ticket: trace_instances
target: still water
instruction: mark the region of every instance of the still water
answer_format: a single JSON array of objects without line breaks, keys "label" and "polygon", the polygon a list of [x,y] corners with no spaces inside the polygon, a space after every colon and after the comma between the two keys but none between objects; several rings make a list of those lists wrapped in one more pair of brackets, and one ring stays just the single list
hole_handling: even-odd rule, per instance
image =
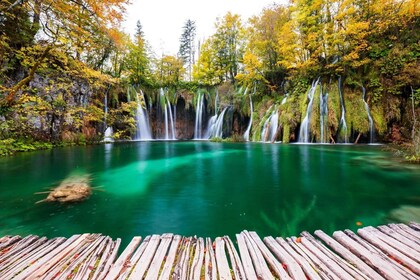
[{"label": "still water", "polygon": [[[8,234],[17,235],[69,236],[76,233],[103,233],[114,238],[121,237],[126,243],[134,236],[168,232],[189,236],[213,237],[238,233],[243,229],[255,230],[261,235],[287,236],[299,234],[303,230],[313,231],[320,228],[329,233],[337,229],[357,229],[357,223],[374,226],[390,221],[390,216],[404,205],[419,206],[420,188],[420,170],[418,166],[403,165],[390,161],[390,155],[379,146],[349,146],[260,144],[256,143],[234,144],[199,142],[132,142],[83,147],[59,148],[48,151],[21,154],[8,158],[0,158],[0,236]],[[93,187],[99,187],[87,201],[73,204],[44,203],[34,204],[47,196],[34,194],[58,185],[60,181],[75,172],[91,174]]]}]

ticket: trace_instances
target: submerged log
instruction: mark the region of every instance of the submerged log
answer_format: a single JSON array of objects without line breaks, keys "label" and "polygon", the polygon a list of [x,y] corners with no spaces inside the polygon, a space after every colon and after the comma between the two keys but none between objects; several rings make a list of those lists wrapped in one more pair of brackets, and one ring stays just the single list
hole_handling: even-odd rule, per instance
[{"label": "submerged log", "polygon": [[[89,184],[91,178],[87,175],[78,175],[76,176],[71,176],[62,181],[58,187],[51,189],[46,199],[41,200],[35,203],[48,202],[62,202],[60,203],[77,202],[82,201],[88,198],[92,194],[92,189]],[[46,192],[36,193],[41,194]]]}]

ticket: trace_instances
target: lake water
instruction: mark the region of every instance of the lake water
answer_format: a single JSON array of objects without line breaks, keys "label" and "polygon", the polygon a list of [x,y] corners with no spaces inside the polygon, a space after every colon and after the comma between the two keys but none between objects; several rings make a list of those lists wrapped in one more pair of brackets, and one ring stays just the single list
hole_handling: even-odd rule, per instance
[{"label": "lake water", "polygon": [[[102,233],[128,242],[134,236],[168,232],[189,236],[213,237],[227,235],[231,236],[245,229],[255,230],[261,235],[287,236],[299,234],[303,230],[313,231],[321,228],[328,233],[335,230],[349,228],[355,230],[358,222],[367,225],[378,225],[390,221],[390,213],[404,205],[419,206],[420,188],[420,170],[418,166],[403,165],[390,161],[390,155],[382,150],[381,146],[290,145],[249,143],[235,144],[200,142],[132,142],[83,147],[58,148],[48,151],[21,154],[8,158],[0,158],[0,235],[22,235],[69,236],[76,233]],[[73,204],[44,203],[34,204],[47,196],[33,194],[58,185],[61,181],[74,172],[87,173],[92,176],[92,187],[99,187],[88,200]]]}]

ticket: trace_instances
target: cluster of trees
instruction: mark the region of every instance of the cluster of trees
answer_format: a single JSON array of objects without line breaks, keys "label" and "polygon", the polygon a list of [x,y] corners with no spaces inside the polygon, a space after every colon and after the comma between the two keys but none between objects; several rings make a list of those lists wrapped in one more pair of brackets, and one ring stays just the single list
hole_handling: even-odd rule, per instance
[{"label": "cluster of trees", "polygon": [[[391,0],[292,0],[287,6],[273,4],[246,22],[238,15],[229,13],[217,20],[215,33],[197,45],[195,21],[187,20],[181,31],[179,52],[175,55],[155,55],[149,46],[139,20],[134,37],[124,33],[120,27],[129,0],[82,1],[0,0],[0,139],[30,136],[43,138],[46,130],[49,140],[71,138],[80,133],[85,137],[100,134],[105,129],[99,125],[106,119],[104,107],[105,98],[110,109],[108,121],[122,120],[127,124],[118,123],[128,136],[134,128],[134,108],[126,94],[127,84],[152,88],[165,86],[193,88],[199,86],[215,86],[224,83],[247,86],[258,85],[261,93],[272,96],[292,91],[302,95],[310,81],[320,76],[325,80],[341,78],[345,87],[366,87],[370,103],[380,103],[390,96],[411,100],[417,109],[420,98],[420,51],[419,8],[416,0],[397,1]],[[397,112],[388,118],[399,118]],[[40,121],[38,116],[46,116]]]}]

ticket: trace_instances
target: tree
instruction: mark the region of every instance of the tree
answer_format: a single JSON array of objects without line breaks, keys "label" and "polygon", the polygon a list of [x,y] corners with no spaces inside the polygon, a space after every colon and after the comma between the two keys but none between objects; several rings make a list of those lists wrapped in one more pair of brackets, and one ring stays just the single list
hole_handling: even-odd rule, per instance
[{"label": "tree", "polygon": [[168,55],[164,55],[157,63],[157,70],[155,74],[156,78],[160,83],[161,86],[166,86],[177,85],[182,78],[185,73],[183,66],[182,60],[174,56]]},{"label": "tree", "polygon": [[140,21],[137,21],[136,30],[134,41],[128,44],[128,54],[126,60],[126,69],[128,72],[129,78],[131,83],[138,85],[143,84],[149,84],[150,73],[149,68],[149,58],[147,52],[147,43],[145,40],[144,35]]},{"label": "tree", "polygon": [[179,56],[182,60],[185,66],[186,66],[188,79],[190,82],[192,79],[192,69],[195,62],[195,46],[196,26],[194,21],[188,19],[185,23],[183,28],[183,32],[180,38]]}]

